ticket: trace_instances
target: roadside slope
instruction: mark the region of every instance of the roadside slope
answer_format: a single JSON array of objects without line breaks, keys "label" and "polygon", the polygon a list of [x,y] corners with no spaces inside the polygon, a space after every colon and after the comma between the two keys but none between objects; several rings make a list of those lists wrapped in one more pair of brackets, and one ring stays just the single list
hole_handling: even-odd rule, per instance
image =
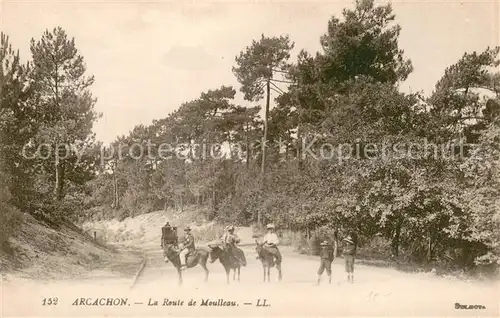
[{"label": "roadside slope", "polygon": [[83,232],[80,228],[69,222],[64,222],[55,226],[50,226],[39,221],[29,214],[25,214],[22,226],[19,231],[10,238],[8,246],[0,250],[0,257],[1,263],[0,270],[4,275],[5,280],[18,278],[40,280],[53,279],[90,278],[100,277],[125,277],[132,276],[142,260],[140,252],[136,249],[117,246],[113,247],[97,242]]}]

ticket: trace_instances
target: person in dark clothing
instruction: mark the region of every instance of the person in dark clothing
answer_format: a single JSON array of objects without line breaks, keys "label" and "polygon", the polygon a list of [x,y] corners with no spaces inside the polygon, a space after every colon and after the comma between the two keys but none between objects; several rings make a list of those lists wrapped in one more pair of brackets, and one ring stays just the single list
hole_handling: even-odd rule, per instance
[{"label": "person in dark clothing", "polygon": [[169,222],[165,222],[167,223],[162,227],[161,246],[162,247],[163,247],[168,239],[168,235],[172,229],[172,228]]},{"label": "person in dark clothing", "polygon": [[334,259],[334,250],[332,245],[327,241],[323,241],[320,245],[320,266],[318,270],[318,278],[317,283],[319,286],[321,278],[321,277],[325,269],[329,278],[329,282],[331,285],[331,265]]},{"label": "person in dark clothing", "polygon": [[[169,222],[165,222],[167,223],[162,227],[161,244],[162,249],[165,249],[169,244],[177,244],[177,241],[176,228],[171,226]],[[168,259],[166,255],[166,251],[164,250],[164,259],[168,264]]]},{"label": "person in dark clothing", "polygon": [[226,232],[222,238],[223,242],[224,249],[225,249],[233,260],[234,260],[241,265],[239,266],[245,266],[246,262],[241,259],[240,256],[242,254],[240,250],[238,249],[236,245],[240,242],[240,240],[234,232],[234,227],[235,226],[231,225],[226,228]]},{"label": "person in dark clothing", "polygon": [[183,246],[180,257],[181,261],[181,268],[183,268],[184,269],[187,265],[187,259],[189,255],[195,252],[195,242],[194,237],[191,233],[191,231],[190,226],[186,227],[184,231],[186,232],[184,239],[182,243]]},{"label": "person in dark clothing", "polygon": [[355,235],[352,233],[345,238],[344,237],[343,244],[343,253],[345,260],[345,267],[348,277],[348,282],[354,283],[354,263],[357,246],[356,238],[355,240]]}]

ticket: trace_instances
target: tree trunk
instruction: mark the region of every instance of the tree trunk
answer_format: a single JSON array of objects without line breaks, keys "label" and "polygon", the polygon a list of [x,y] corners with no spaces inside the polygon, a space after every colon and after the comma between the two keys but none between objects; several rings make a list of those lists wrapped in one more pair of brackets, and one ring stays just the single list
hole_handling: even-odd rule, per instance
[{"label": "tree trunk", "polygon": [[262,147],[262,157],[261,170],[261,174],[264,175],[265,173],[266,165],[265,167],[266,161],[266,145],[267,141],[268,123],[268,119],[270,104],[270,79],[267,80],[266,89],[266,107],[265,111],[264,128],[264,133]]},{"label": "tree trunk", "polygon": [[192,143],[191,139],[189,143],[189,147],[188,156],[189,160],[194,161],[193,148],[191,141]]},{"label": "tree trunk", "polygon": [[337,237],[334,237],[333,242],[333,254],[335,258],[339,257],[338,242]]},{"label": "tree trunk", "polygon": [[116,209],[120,209],[121,207],[120,193],[119,190],[118,179],[116,179]]},{"label": "tree trunk", "polygon": [[299,169],[302,168],[302,163],[301,152],[302,142],[301,140],[302,136],[302,132],[300,120],[300,113],[299,116],[299,122],[297,126],[297,150],[296,148],[297,155],[296,153],[297,157],[298,165]]},{"label": "tree trunk", "polygon": [[333,249],[335,257],[340,257],[339,242],[339,232],[336,228],[333,234]]},{"label": "tree trunk", "polygon": [[114,177],[115,179],[115,208],[116,210],[120,209],[120,200],[119,196],[118,181],[116,176]]},{"label": "tree trunk", "polygon": [[120,208],[119,195],[117,175],[117,164],[115,161],[113,168],[113,173],[114,191],[114,207],[117,211]]},{"label": "tree trunk", "polygon": [[430,263],[432,259],[432,238],[431,231],[429,231],[428,238],[427,250],[426,261],[428,263]]},{"label": "tree trunk", "polygon": [[[61,197],[61,191],[62,187],[63,177],[61,173],[61,163],[59,160],[59,137],[56,136],[56,145],[55,149],[56,153],[55,164],[55,182],[54,195],[55,201],[60,201]],[[59,69],[56,61],[55,65],[55,94],[54,99],[57,110],[60,110],[59,103],[59,82],[58,71]]]},{"label": "tree trunk", "polygon": [[398,220],[394,231],[391,243],[391,256],[396,257],[399,255],[400,235],[401,231],[402,221]]},{"label": "tree trunk", "polygon": [[246,126],[246,167],[247,171],[249,169],[250,157],[250,152],[249,135],[249,125],[247,121]]},{"label": "tree trunk", "polygon": [[60,175],[59,162],[57,158],[56,157],[55,168],[55,176],[54,195],[54,200],[57,201],[59,200],[59,193],[60,185],[59,187],[60,181]]},{"label": "tree trunk", "polygon": [[[285,162],[288,162],[289,154],[289,146],[288,142],[286,142],[285,147]],[[287,133],[288,137],[290,137],[290,134],[288,130]]]},{"label": "tree trunk", "polygon": [[[266,191],[265,177],[266,165],[266,148],[267,140],[268,124],[268,120],[270,104],[270,79],[268,79],[266,86],[266,107],[265,111],[264,130],[264,134],[262,142],[262,154],[261,173],[262,191]],[[259,228],[262,229],[262,220],[261,209],[258,209],[257,214],[257,223]]]},{"label": "tree trunk", "polygon": [[59,200],[62,200],[64,197],[64,190],[65,178],[66,166],[64,162],[62,163],[60,163],[60,176],[59,191],[58,189],[59,195]]},{"label": "tree trunk", "polygon": [[62,200],[63,196],[64,185],[65,169],[64,164],[62,163],[57,159],[56,158],[55,171],[55,177],[54,198],[57,202],[58,201]]},{"label": "tree trunk", "polygon": [[215,200],[216,200],[216,196],[215,185],[213,185],[212,188],[212,211],[215,216],[216,203]]}]

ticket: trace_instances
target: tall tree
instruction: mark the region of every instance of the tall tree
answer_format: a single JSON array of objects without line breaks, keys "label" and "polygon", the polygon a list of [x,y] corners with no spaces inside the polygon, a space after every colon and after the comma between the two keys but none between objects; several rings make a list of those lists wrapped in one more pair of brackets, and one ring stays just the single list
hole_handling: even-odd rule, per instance
[{"label": "tall tree", "polygon": [[19,225],[19,219],[21,215],[15,206],[20,206],[26,203],[26,195],[29,189],[31,179],[22,156],[22,148],[29,137],[31,130],[29,112],[25,107],[25,73],[26,69],[20,63],[19,54],[12,48],[7,35],[1,32],[0,37],[0,248],[4,247],[10,237],[17,229]]},{"label": "tall tree", "polygon": [[[277,85],[273,82],[283,82],[275,77],[279,74],[287,73],[289,67],[288,60],[290,57],[290,52],[293,48],[294,44],[288,36],[272,37],[265,37],[263,33],[259,41],[253,40],[251,45],[245,48],[236,58],[237,67],[233,67],[233,71],[242,86],[240,91],[244,93],[244,99],[251,101],[257,101],[262,99],[265,93],[266,100],[262,146],[261,176],[263,183],[266,167],[266,149],[268,137],[268,123],[272,85]],[[261,218],[259,213],[258,220],[259,225],[261,225]]]},{"label": "tall tree", "polygon": [[12,195],[12,199],[15,205],[20,206],[26,204],[31,200],[27,197],[32,193],[33,167],[30,162],[23,157],[23,149],[27,150],[30,139],[36,134],[39,124],[36,119],[37,117],[37,112],[35,108],[27,102],[31,92],[31,87],[27,80],[27,74],[29,71],[29,65],[21,65],[20,60],[19,53],[11,47],[8,36],[2,32],[0,38],[0,155],[4,163],[0,167],[11,177],[10,188]]},{"label": "tall tree", "polygon": [[495,118],[483,133],[474,149],[474,155],[467,159],[463,166],[465,173],[464,181],[467,188],[463,200],[464,204],[470,211],[471,217],[468,224],[470,230],[467,234],[470,241],[481,242],[491,249],[496,255],[496,260],[500,259],[500,234],[498,230],[500,223],[500,139],[500,115],[497,114]]},{"label": "tall tree", "polygon": [[94,122],[99,116],[93,109],[96,102],[89,90],[94,81],[94,76],[85,77],[86,67],[83,57],[78,54],[74,39],[69,39],[66,33],[60,26],[51,31],[46,30],[39,41],[31,40],[31,50],[34,68],[31,77],[35,85],[35,101],[43,111],[40,119],[45,124],[40,130],[38,142],[52,145],[52,155],[50,159],[52,168],[46,169],[54,174],[54,184],[53,191],[55,200],[59,201],[64,197],[64,182],[68,179],[76,183],[81,183],[91,176],[81,174],[82,170],[89,167],[82,166],[78,159],[78,151],[94,143],[94,135],[91,130]]},{"label": "tall tree", "polygon": [[244,99],[251,101],[260,101],[265,95],[266,101],[264,124],[264,133],[262,145],[262,165],[261,170],[263,175],[265,173],[266,155],[265,148],[267,141],[268,123],[272,85],[277,85],[273,82],[283,82],[276,76],[287,72],[289,67],[288,61],[290,57],[290,51],[294,48],[294,44],[288,36],[272,37],[266,37],[262,34],[260,41],[252,41],[252,45],[245,48],[236,58],[237,67],[233,67],[233,71],[242,86],[240,91],[244,93]]},{"label": "tall tree", "polygon": [[369,77],[378,82],[387,82],[395,84],[399,81],[405,80],[412,70],[412,63],[403,57],[403,51],[398,46],[398,39],[401,29],[400,25],[391,25],[395,18],[391,5],[375,6],[373,0],[357,0],[354,10],[343,9],[344,21],[341,22],[338,18],[334,17],[328,22],[328,32],[321,37],[321,43],[324,53],[318,56],[323,68],[322,76],[327,80],[340,83],[359,76]]},{"label": "tall tree", "polygon": [[[344,104],[340,101],[345,95],[355,94],[357,90],[368,84],[379,84],[394,85],[401,81],[405,80],[412,70],[412,62],[404,57],[404,52],[398,47],[398,39],[401,29],[400,25],[394,24],[395,17],[390,4],[375,6],[373,0],[357,0],[354,9],[343,9],[342,18],[332,17],[328,23],[327,31],[320,39],[322,50],[314,55],[310,54],[303,50],[299,53],[296,64],[291,67],[288,77],[292,83],[288,89],[287,98],[282,99],[282,107],[288,108],[292,106],[296,108],[294,114],[297,125],[297,140],[305,139],[309,133],[314,134],[334,112],[355,120],[357,116],[351,116],[353,111],[358,113],[366,110],[356,109],[357,105],[353,104],[343,109],[338,106]],[[297,151],[300,158],[300,146]],[[383,117],[383,112],[376,111]]]},{"label": "tall tree", "polygon": [[435,117],[442,119],[441,126],[447,127],[454,136],[463,134],[469,144],[478,141],[480,131],[486,129],[487,125],[491,120],[492,114],[497,113],[500,109],[498,98],[499,89],[498,84],[498,73],[491,72],[500,64],[498,56],[500,47],[486,49],[482,53],[473,52],[464,54],[458,62],[448,67],[443,76],[436,85],[435,90],[429,100]]}]

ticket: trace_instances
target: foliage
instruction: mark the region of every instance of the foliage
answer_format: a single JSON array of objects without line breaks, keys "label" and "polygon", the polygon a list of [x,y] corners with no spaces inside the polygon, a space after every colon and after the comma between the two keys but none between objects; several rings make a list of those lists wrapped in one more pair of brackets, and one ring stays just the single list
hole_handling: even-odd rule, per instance
[{"label": "foliage", "polygon": [[328,23],[327,33],[321,37],[321,44],[325,53],[317,57],[319,63],[324,68],[321,72],[322,77],[327,81],[341,83],[359,76],[369,77],[378,82],[396,83],[401,80],[405,80],[412,70],[411,62],[403,58],[403,50],[399,49],[397,41],[402,27],[395,25],[390,25],[396,17],[392,12],[392,6],[388,4],[383,6],[375,6],[373,0],[357,0],[354,10],[343,9],[344,22],[334,16]]},{"label": "foliage", "polygon": [[96,101],[88,89],[94,82],[93,76],[85,77],[86,68],[82,56],[78,54],[74,39],[68,39],[66,32],[60,27],[50,31],[46,30],[39,41],[31,40],[32,63],[33,67],[29,77],[34,86],[31,103],[35,104],[39,115],[38,122],[40,126],[35,137],[30,141],[34,147],[44,144],[50,146],[50,155],[48,159],[36,160],[43,170],[53,175],[52,179],[55,199],[60,200],[64,197],[65,183],[70,182],[80,184],[92,178],[92,160],[84,156],[81,161],[79,153],[85,154],[87,149],[92,147],[94,140],[94,135],[91,130],[94,121],[98,118],[98,114],[93,110]]},{"label": "foliage", "polygon": [[268,80],[273,80],[277,73],[286,72],[289,66],[287,62],[290,57],[290,51],[294,48],[294,44],[288,36],[272,37],[265,37],[263,33],[259,41],[252,41],[252,45],[245,48],[236,58],[237,67],[233,67],[233,71],[238,80],[242,85],[241,90],[246,100],[253,101],[258,101],[264,97],[264,89],[265,85]]},{"label": "foliage", "polygon": [[78,55],[74,39],[69,40],[63,28],[56,28],[51,32],[45,31],[40,41],[31,40],[32,60],[25,65],[21,65],[19,54],[12,48],[6,35],[1,33],[0,58],[0,96],[1,100],[0,115],[0,156],[2,180],[2,222],[4,239],[16,231],[21,211],[27,211],[54,226],[63,219],[74,219],[83,211],[85,194],[85,183],[93,179],[99,144],[93,139],[92,126],[98,115],[93,110],[95,100],[87,89],[93,83],[93,77],[84,77],[85,67],[82,56]]},{"label": "foliage", "polygon": [[[398,85],[412,72],[412,65],[397,44],[400,31],[390,5],[376,5],[370,0],[364,0],[343,11],[342,18],[332,17],[321,40],[322,51],[314,55],[302,50],[292,65],[290,53],[295,45],[288,36],[261,37],[239,52],[233,70],[248,105],[236,105],[236,88],[223,86],[200,93],[199,97],[184,103],[175,111],[149,125],[138,125],[127,135],[119,137],[105,149],[105,156],[100,158],[101,145],[94,140],[92,126],[98,115],[94,110],[95,98],[89,93],[94,77],[86,76],[85,65],[74,43],[61,28],[45,32],[39,41],[32,41],[32,62],[23,66],[3,33],[1,47],[1,170],[2,220],[13,225],[18,208],[47,219],[68,218],[72,220],[120,218],[173,207],[182,212],[188,204],[198,206],[205,220],[239,225],[272,222],[304,246],[314,250],[319,240],[341,238],[354,230],[365,249],[372,247],[381,254],[422,264],[450,264],[461,267],[495,262],[500,254],[499,158],[500,126],[499,74],[492,72],[498,64],[498,47],[465,54],[454,64],[449,66],[429,98],[400,92]],[[48,160],[23,158],[21,154],[23,145],[30,154],[43,142],[54,148],[62,141],[73,147],[66,158],[58,159],[52,153]],[[78,158],[77,146],[85,147],[84,155]],[[275,107],[271,108],[271,90],[275,98]],[[265,111],[263,120],[259,114],[262,107]],[[258,104],[266,96],[265,106]],[[216,232],[207,230],[209,236]]]}]

